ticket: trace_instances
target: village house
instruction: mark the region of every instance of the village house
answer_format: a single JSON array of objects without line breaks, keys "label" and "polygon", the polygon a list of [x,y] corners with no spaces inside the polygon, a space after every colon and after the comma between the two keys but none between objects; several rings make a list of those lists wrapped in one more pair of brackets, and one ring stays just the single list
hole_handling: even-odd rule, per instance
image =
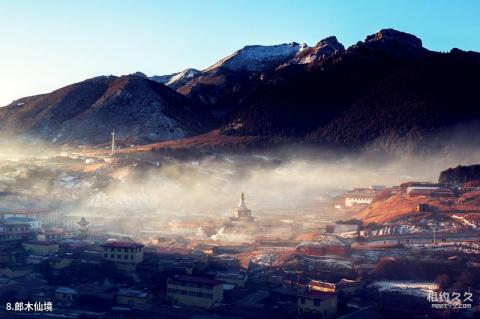
[{"label": "village house", "polygon": [[195,266],[195,261],[192,259],[184,259],[186,260],[175,258],[177,259],[160,259],[158,269],[161,271],[172,272],[177,273],[181,273],[185,274],[190,275],[192,274]]},{"label": "village house", "polygon": [[48,263],[52,269],[63,269],[71,266],[73,259],[72,257],[65,254],[66,255],[60,256],[53,256],[48,258]]},{"label": "village house", "polygon": [[297,308],[298,314],[303,315],[314,315],[326,319],[335,318],[337,311],[337,295],[333,293],[328,293],[316,291],[307,291],[302,294],[298,296],[298,301]]},{"label": "village house", "polygon": [[13,210],[8,212],[0,213],[3,217],[5,219],[12,217],[16,217],[29,218],[41,221],[42,224],[51,225],[57,225],[59,221],[60,215],[61,217],[61,212],[54,211],[47,209],[23,209],[21,210]]},{"label": "village house", "polygon": [[324,236],[321,240],[317,241],[309,241],[303,242],[296,246],[296,251],[301,254],[315,256],[325,256],[329,255],[334,256],[349,256],[351,252],[351,246],[347,241],[342,240],[338,237],[328,235],[330,236]]},{"label": "village house", "polygon": [[358,281],[346,279],[342,279],[337,283],[331,283],[323,281],[311,280],[308,285],[310,291],[317,291],[327,293],[333,293],[337,295],[340,299],[344,299],[352,296],[356,294],[360,291],[362,287],[362,282]]},{"label": "village house", "polygon": [[399,188],[399,192],[402,194],[406,194],[410,191],[411,192],[415,190],[421,190],[428,189],[432,190],[440,188],[442,185],[437,183],[425,182],[421,182],[409,181],[411,182],[407,182],[400,184]]},{"label": "village house", "polygon": [[180,275],[173,278],[168,279],[167,284],[167,297],[175,304],[181,304],[191,306],[195,306],[207,309],[211,308],[214,304],[223,300],[223,281],[202,277]]},{"label": "village house", "polygon": [[105,260],[113,262],[116,268],[121,270],[128,271],[135,271],[137,265],[143,261],[143,249],[144,245],[131,241],[111,241],[105,243],[101,245],[103,249],[103,257]]},{"label": "village house", "polygon": [[25,241],[26,240],[33,239],[35,235],[35,231],[31,229],[30,225],[27,223],[10,223],[6,224],[0,221],[0,245],[5,244],[13,244]]},{"label": "village house", "polygon": [[150,299],[150,294],[147,292],[142,290],[130,289],[122,289],[116,293],[115,299],[116,303],[120,305],[126,305],[132,307],[143,305],[147,304]]},{"label": "village house", "polygon": [[34,255],[45,256],[58,253],[59,249],[59,245],[58,242],[52,241],[35,240],[31,240],[24,243],[23,246],[25,250]]},{"label": "village house", "polygon": [[222,281],[226,283],[235,285],[237,287],[241,287],[241,288],[245,287],[245,285],[248,279],[248,275],[245,271],[242,271],[238,272],[218,272],[215,277],[216,280],[218,280]]},{"label": "village house", "polygon": [[39,220],[27,217],[8,217],[3,220],[6,225],[11,224],[28,224],[30,227],[30,229],[41,229],[43,223]]},{"label": "village house", "polygon": [[58,287],[55,291],[54,297],[55,296],[56,301],[70,302],[74,301],[77,299],[78,295],[76,290],[72,288],[66,287]]},{"label": "village house", "polygon": [[377,192],[376,190],[369,188],[357,188],[347,193],[346,193],[344,197],[344,206],[347,207],[352,207],[358,205],[364,204],[368,205],[368,204],[372,203],[376,196]]}]

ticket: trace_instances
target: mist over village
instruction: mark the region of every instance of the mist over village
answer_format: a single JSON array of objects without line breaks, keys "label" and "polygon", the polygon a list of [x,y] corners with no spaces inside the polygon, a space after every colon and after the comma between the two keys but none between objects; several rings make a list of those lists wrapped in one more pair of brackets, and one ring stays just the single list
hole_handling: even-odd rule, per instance
[{"label": "mist over village", "polygon": [[[241,3],[213,1],[203,3],[158,1],[83,3],[53,1],[43,6],[30,2],[0,5],[0,29],[12,26],[12,35],[5,36],[4,51],[0,116],[0,318],[198,319],[203,318],[305,318],[340,319],[387,318],[480,318],[480,92],[477,85],[480,72],[480,47],[468,33],[467,23],[474,24],[478,3],[467,1],[461,4],[384,1],[348,2],[306,1],[301,4],[247,1]],[[451,20],[452,35],[442,21],[447,15]]]}]

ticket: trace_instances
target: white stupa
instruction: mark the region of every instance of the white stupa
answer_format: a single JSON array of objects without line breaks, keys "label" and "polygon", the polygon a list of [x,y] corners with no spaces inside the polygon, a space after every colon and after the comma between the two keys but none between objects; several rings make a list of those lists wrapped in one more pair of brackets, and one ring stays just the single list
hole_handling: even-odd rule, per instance
[{"label": "white stupa", "polygon": [[247,208],[245,201],[245,197],[243,192],[242,191],[240,202],[237,208],[234,209],[234,216],[229,219],[233,222],[253,222],[255,218],[251,216],[251,210]]}]

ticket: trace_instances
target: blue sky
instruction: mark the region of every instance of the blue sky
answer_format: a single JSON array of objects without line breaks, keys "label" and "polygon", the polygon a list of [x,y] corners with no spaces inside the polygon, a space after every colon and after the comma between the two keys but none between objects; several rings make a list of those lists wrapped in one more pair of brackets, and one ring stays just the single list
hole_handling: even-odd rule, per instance
[{"label": "blue sky", "polygon": [[383,28],[391,27],[414,34],[422,39],[425,47],[433,50],[446,51],[453,47],[480,51],[480,1],[406,0],[402,1],[352,0],[323,1],[295,0],[288,1],[208,0],[185,1],[113,0],[57,0],[24,0],[14,1],[0,0],[0,105],[8,104],[14,99],[29,95],[48,92],[68,84],[98,75],[109,74],[121,75],[141,71],[149,75],[167,74],[190,67],[202,69],[245,45],[254,44],[275,44],[295,41],[313,45],[321,39],[334,34],[346,47]]}]

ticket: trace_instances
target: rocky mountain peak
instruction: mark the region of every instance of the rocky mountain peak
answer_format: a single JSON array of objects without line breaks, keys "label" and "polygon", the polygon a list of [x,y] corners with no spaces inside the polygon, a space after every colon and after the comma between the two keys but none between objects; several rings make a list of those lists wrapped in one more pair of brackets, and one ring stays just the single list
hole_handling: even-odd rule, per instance
[{"label": "rocky mountain peak", "polygon": [[218,70],[239,71],[260,72],[270,70],[291,59],[297,54],[302,51],[305,47],[295,42],[282,44],[266,46],[260,45],[254,45],[246,46],[227,57],[219,61],[204,71],[207,72],[217,72]]},{"label": "rocky mountain peak", "polygon": [[281,66],[284,67],[290,64],[307,64],[313,62],[318,61],[338,52],[344,52],[344,46],[339,42],[335,36],[331,36],[321,40],[313,47],[304,47],[292,60]]},{"label": "rocky mountain peak", "polygon": [[363,42],[360,42],[348,48],[347,52],[350,54],[355,54],[359,53],[365,49],[385,53],[391,56],[413,59],[417,59],[423,56],[429,52],[427,49],[423,48],[421,40],[415,36],[411,34],[395,30],[396,29],[383,29],[376,33],[368,36],[367,36]]},{"label": "rocky mountain peak", "polygon": [[191,80],[202,75],[202,71],[192,68],[188,68],[184,70],[176,73],[167,75],[157,76],[153,76],[149,78],[149,79],[159,83],[167,85],[171,88],[176,89]]},{"label": "rocky mountain peak", "polygon": [[339,42],[335,36],[330,36],[326,38],[319,41],[315,47],[323,47],[330,46],[337,49],[338,50],[343,50],[344,48],[344,46]]},{"label": "rocky mountain peak", "polygon": [[383,29],[378,32],[372,35],[367,36],[364,43],[371,43],[394,44],[398,44],[421,48],[422,46],[422,41],[414,35],[407,33],[395,30],[396,29]]},{"label": "rocky mountain peak", "polygon": [[147,75],[142,72],[138,71],[129,75],[134,76],[145,78],[148,78]]}]

